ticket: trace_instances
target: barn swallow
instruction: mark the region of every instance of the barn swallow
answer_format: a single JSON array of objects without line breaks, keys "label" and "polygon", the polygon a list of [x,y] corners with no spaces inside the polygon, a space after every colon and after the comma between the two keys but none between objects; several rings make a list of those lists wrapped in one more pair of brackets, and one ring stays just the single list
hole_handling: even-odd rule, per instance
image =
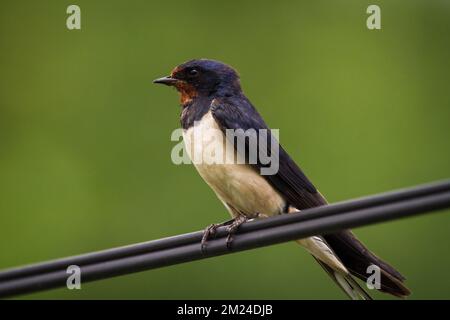
[{"label": "barn swallow", "polygon": [[[231,67],[221,62],[207,59],[195,59],[177,66],[169,76],[154,80],[154,83],[175,87],[180,94],[181,106],[181,123],[186,151],[191,158],[207,149],[219,150],[228,156],[226,149],[233,148],[232,159],[240,159],[244,162],[206,163],[202,162],[194,164],[200,175],[213,190],[232,216],[228,229],[230,234],[228,244],[233,240],[231,236],[242,223],[249,219],[296,212],[306,209],[327,204],[326,200],[269,131],[266,147],[278,146],[278,169],[275,174],[261,175],[261,169],[266,166],[260,158],[251,163],[245,153],[249,148],[249,143],[246,139],[245,148],[238,149],[225,133],[229,130],[268,130],[268,127],[256,109],[242,91],[238,73]],[[399,297],[406,297],[411,293],[403,283],[405,279],[397,270],[368,250],[349,229],[334,233],[297,240],[299,244],[306,248],[343,291],[352,299],[372,299],[357,282],[354,277],[366,281],[372,275],[367,273],[367,268],[373,264],[380,269],[380,291]],[[218,133],[196,142],[196,130]],[[203,244],[218,225],[212,225],[206,229]]]}]

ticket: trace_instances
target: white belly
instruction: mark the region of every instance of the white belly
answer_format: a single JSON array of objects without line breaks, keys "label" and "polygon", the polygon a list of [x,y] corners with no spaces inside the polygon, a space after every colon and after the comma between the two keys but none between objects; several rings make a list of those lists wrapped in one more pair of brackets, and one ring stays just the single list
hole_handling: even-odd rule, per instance
[{"label": "white belly", "polygon": [[[285,201],[281,197],[264,178],[260,176],[258,172],[250,166],[245,164],[239,164],[244,162],[241,156],[236,154],[232,145],[225,137],[209,111],[196,125],[184,131],[183,136],[187,152],[199,173],[208,184],[227,207],[233,216],[240,213],[252,217],[256,214],[273,215],[281,213],[285,205]],[[236,156],[240,157],[235,159]]]}]

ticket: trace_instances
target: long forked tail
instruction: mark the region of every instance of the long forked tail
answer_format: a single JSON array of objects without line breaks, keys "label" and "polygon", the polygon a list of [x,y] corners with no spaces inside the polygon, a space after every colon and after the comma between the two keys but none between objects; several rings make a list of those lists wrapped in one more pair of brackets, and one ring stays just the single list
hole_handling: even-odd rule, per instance
[{"label": "long forked tail", "polygon": [[365,282],[371,274],[367,273],[367,268],[372,265],[377,266],[380,271],[380,286],[379,291],[393,295],[400,298],[404,298],[410,295],[410,290],[402,283],[405,279],[396,269],[375,255],[362,244],[350,230],[346,230],[322,236],[333,251],[339,258],[351,274]]},{"label": "long forked tail", "polygon": [[295,241],[311,253],[316,260],[339,287],[343,290],[346,295],[352,299],[358,300],[362,299],[366,300],[371,298],[357,282],[353,276],[365,281],[373,274],[368,272],[368,267],[374,265],[378,267],[380,272],[379,285],[378,290],[399,297],[405,297],[410,294],[409,290],[402,284],[404,278],[392,267],[374,255],[362,245],[350,231],[343,231],[343,234],[337,234],[321,236],[315,236]]},{"label": "long forked tail", "polygon": [[[316,259],[332,278],[346,294],[353,298],[358,296],[363,297],[370,298],[358,284],[352,276],[356,277],[366,282],[371,275],[368,271],[368,267],[373,266],[378,267],[380,272],[379,291],[401,298],[405,298],[410,295],[410,291],[403,283],[405,279],[396,269],[378,257],[363,245],[350,230],[344,230],[338,232],[297,240],[298,243],[306,248]],[[316,193],[317,206],[328,204],[320,193]],[[288,213],[298,212],[299,210],[294,207],[290,207]]]}]

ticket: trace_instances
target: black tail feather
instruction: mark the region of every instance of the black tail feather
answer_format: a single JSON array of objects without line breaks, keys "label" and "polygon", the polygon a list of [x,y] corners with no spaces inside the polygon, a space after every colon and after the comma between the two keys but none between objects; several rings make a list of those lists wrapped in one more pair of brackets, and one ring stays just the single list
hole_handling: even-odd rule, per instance
[{"label": "black tail feather", "polygon": [[367,272],[367,268],[371,265],[375,265],[379,267],[381,271],[381,276],[380,291],[388,293],[398,297],[405,297],[410,294],[410,290],[402,283],[405,279],[397,270],[387,263],[379,258],[368,250],[356,237],[351,231],[347,230],[325,235],[323,236],[332,249],[349,271],[353,275],[364,281],[366,281],[371,274]]}]

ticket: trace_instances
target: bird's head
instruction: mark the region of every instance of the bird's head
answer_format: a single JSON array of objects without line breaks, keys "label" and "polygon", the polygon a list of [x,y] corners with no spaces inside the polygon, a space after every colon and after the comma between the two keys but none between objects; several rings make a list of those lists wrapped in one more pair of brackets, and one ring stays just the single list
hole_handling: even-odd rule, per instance
[{"label": "bird's head", "polygon": [[207,59],[199,59],[186,62],[174,68],[170,75],[154,80],[153,83],[162,84],[175,87],[181,93],[181,102],[183,105],[188,103],[197,97],[204,96],[211,96],[215,94],[237,94],[240,90],[240,83],[238,74],[233,68],[221,62]]}]

